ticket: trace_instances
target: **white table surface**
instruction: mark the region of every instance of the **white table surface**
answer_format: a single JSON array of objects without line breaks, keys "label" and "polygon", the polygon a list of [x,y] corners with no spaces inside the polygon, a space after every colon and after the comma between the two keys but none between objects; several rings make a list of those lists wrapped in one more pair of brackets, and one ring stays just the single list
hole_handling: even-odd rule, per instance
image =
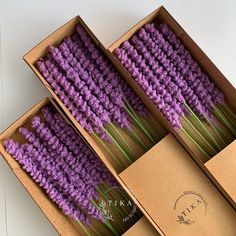
[{"label": "white table surface", "polygon": [[[4,130],[24,112],[37,102],[48,94],[34,74],[22,60],[24,54],[41,40],[74,16],[80,14],[87,24],[105,45],[109,45],[138,21],[159,6],[164,5],[182,26],[187,31],[232,83],[236,87],[236,72],[235,68],[236,58],[236,0],[230,0],[178,0],[166,1],[144,0],[93,0],[56,0],[33,0],[0,0],[0,124],[0,131]],[[12,173],[2,158],[0,158],[0,236],[52,236],[58,234]]]}]

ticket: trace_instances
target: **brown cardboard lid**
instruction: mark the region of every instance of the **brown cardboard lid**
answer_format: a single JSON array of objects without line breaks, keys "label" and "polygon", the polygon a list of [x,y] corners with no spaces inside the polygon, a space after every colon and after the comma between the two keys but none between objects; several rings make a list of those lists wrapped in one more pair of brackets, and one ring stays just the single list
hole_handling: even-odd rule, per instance
[{"label": "brown cardboard lid", "polygon": [[219,192],[193,160],[171,134],[169,134],[149,151],[119,175],[121,179],[137,200],[142,207],[145,214],[152,219],[151,222],[162,230],[165,235],[211,235],[218,236],[225,235],[230,236],[236,235],[236,212],[226,200]]}]

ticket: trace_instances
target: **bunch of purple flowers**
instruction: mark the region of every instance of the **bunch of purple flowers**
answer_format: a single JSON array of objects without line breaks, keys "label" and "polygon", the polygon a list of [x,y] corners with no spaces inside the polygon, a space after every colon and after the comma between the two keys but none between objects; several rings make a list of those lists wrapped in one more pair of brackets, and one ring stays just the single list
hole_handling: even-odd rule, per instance
[{"label": "bunch of purple flowers", "polygon": [[[156,106],[162,113],[173,127],[184,132],[208,158],[224,148],[227,144],[224,134],[220,127],[219,122],[225,126],[231,134],[231,138],[236,136],[235,115],[225,103],[223,94],[214,84],[204,72],[175,34],[166,24],[155,25],[154,23],[148,23],[141,28],[138,32],[113,52],[116,56]],[[199,137],[201,142],[195,140],[195,134]],[[190,131],[185,127],[189,127],[193,130]],[[193,136],[192,131],[195,133]]]},{"label": "bunch of purple flowers", "polygon": [[[35,116],[31,122],[31,129],[23,127],[19,128],[19,132],[27,142],[22,144],[11,139],[4,140],[4,145],[6,150],[15,160],[19,162],[24,170],[45,190],[48,195],[61,209],[65,215],[67,215],[77,221],[85,231],[86,235],[90,235],[85,227],[92,229],[93,233],[97,233],[95,228],[91,224],[91,218],[95,219],[105,225],[107,231],[113,235],[120,235],[120,230],[123,232],[126,228],[122,229],[117,229],[104,215],[98,207],[101,197],[106,198],[110,195],[105,194],[108,189],[119,186],[114,178],[98,158],[77,133],[63,118],[62,116],[51,107],[44,107],[42,110],[43,117]],[[119,217],[126,213],[115,207],[115,212]]]},{"label": "bunch of purple flowers", "polygon": [[[162,134],[158,135],[158,131],[153,129],[153,125],[148,120],[150,116],[146,107],[116,70],[103,53],[93,41],[89,35],[79,23],[74,34],[66,38],[60,43],[58,47],[52,46],[49,47],[49,52],[45,57],[38,60],[37,65],[39,70],[60,99],[82,127],[95,137],[122,169],[131,164],[137,157],[133,150],[127,142],[127,137],[136,143],[141,148],[143,153],[162,138]],[[115,147],[119,152],[119,156],[114,156],[113,152],[108,148],[108,143],[113,143]],[[141,137],[135,130],[142,133]],[[121,130],[127,134],[123,135]]]}]

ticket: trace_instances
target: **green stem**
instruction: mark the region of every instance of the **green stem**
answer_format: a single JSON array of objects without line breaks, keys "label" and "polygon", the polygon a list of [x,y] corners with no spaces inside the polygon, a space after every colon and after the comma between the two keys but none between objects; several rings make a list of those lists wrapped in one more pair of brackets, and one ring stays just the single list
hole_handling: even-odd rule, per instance
[{"label": "green stem", "polygon": [[194,120],[195,120],[197,124],[204,132],[207,136],[218,148],[219,145],[218,144],[207,129],[206,128],[201,121],[197,116],[188,105],[186,102],[185,105],[192,115]]},{"label": "green stem", "polygon": [[205,118],[207,122],[211,127],[215,133],[221,141],[222,145],[223,143],[223,148],[226,144],[226,143],[222,137],[222,131],[220,131],[221,133],[220,135],[218,131],[219,130],[221,129],[219,127],[217,131],[217,129],[212,123],[206,115]]},{"label": "green stem", "polygon": [[154,125],[151,120],[148,120],[148,121],[145,119],[141,117],[140,119],[139,117],[140,122],[142,122],[145,128],[149,131],[153,138],[154,136],[155,140],[157,140],[156,142],[161,140],[163,138],[163,134],[158,133],[160,132],[154,132],[156,131],[156,127]]},{"label": "green stem", "polygon": [[129,163],[130,164],[134,163],[133,162],[127,154],[122,148],[120,145],[112,136],[105,128],[102,129],[105,131],[115,144],[119,150],[124,156]]},{"label": "green stem", "polygon": [[111,122],[110,124],[111,126],[115,131],[124,145],[124,147],[125,145],[127,149],[131,154],[133,158],[135,155],[133,151],[129,146],[126,141],[117,129]]},{"label": "green stem", "polygon": [[84,226],[79,220],[75,221],[78,223],[84,232],[87,236],[91,236],[91,235]]},{"label": "green stem", "polygon": [[232,133],[235,137],[236,135],[235,130],[234,130],[225,118],[221,112],[220,110],[219,112],[219,110],[215,105],[214,110],[216,115],[225,125]]},{"label": "green stem", "polygon": [[207,145],[213,152],[215,155],[217,153],[213,147],[205,138],[193,125],[184,115],[183,117],[186,122],[187,120],[187,122],[191,127],[203,140]]},{"label": "green stem", "polygon": [[142,146],[142,148],[146,151],[150,150],[149,149],[144,143],[141,139],[133,130],[132,128],[129,133],[129,131],[126,131],[127,134],[134,140],[138,143],[139,143],[140,146]]},{"label": "green stem", "polygon": [[126,106],[124,107],[125,109],[133,119],[134,121],[146,135],[150,140],[154,145],[156,142],[149,133],[146,129],[136,118],[132,113],[133,112],[130,112],[128,108]]},{"label": "green stem", "polygon": [[194,139],[184,128],[181,128],[181,129],[188,137],[201,151],[209,160],[210,158],[210,157],[205,151]]},{"label": "green stem", "polygon": [[232,117],[236,119],[236,114],[225,104],[221,106],[223,107],[223,109],[227,111]]},{"label": "green stem", "polygon": [[[143,120],[132,107],[126,99],[125,101],[126,103],[128,108],[130,111],[134,116],[139,123],[140,124],[145,128],[150,135],[151,136],[155,139],[156,137],[155,132],[152,130],[155,130],[152,125],[151,126],[149,122],[147,122],[146,118],[143,122]],[[149,129],[147,126],[146,128],[147,124],[149,124]],[[145,125],[146,123],[146,127]],[[159,137],[158,138],[159,140]]]},{"label": "green stem", "polygon": [[96,133],[93,133],[93,134],[102,145],[106,150],[118,164],[123,168],[125,168],[125,167],[117,157],[111,152],[107,146]]},{"label": "green stem", "polygon": [[222,106],[219,106],[219,110],[223,113],[223,116],[224,114],[227,120],[228,118],[228,122],[233,126],[231,127],[236,128],[235,121],[233,121],[232,117],[224,110]]},{"label": "green stem", "polygon": [[[125,105],[125,109],[126,107],[131,113],[139,124],[139,125],[143,127],[144,131],[145,129],[147,133],[146,135],[149,135],[154,141],[154,139],[150,133],[148,131],[142,121],[138,115],[129,103],[129,102],[125,100],[127,107]],[[156,141],[153,142],[156,143]]]},{"label": "green stem", "polygon": [[90,227],[94,232],[97,236],[102,236],[91,224]]},{"label": "green stem", "polygon": [[[231,139],[225,135],[225,134],[222,130],[221,128],[216,126],[216,128],[217,130],[224,139],[227,140],[228,143],[230,143],[231,141]],[[227,143],[225,144],[226,146],[227,144]]]}]

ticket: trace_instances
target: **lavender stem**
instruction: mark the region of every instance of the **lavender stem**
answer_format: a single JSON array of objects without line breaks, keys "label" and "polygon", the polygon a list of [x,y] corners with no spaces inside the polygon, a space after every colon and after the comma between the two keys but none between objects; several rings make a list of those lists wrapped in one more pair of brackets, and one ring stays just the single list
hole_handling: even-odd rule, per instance
[{"label": "lavender stem", "polygon": [[210,158],[209,153],[208,155],[205,151],[195,140],[184,128],[181,128],[181,129],[187,136],[200,150],[209,160]]},{"label": "lavender stem", "polygon": [[225,118],[224,116],[219,109],[215,106],[214,109],[214,111],[219,120],[221,120],[230,131],[231,131],[235,138],[236,134],[235,131],[228,122]]},{"label": "lavender stem", "polygon": [[205,138],[194,126],[189,120],[186,116],[183,116],[183,118],[190,126],[202,139],[213,152],[215,154],[217,153],[215,149],[213,147]]},{"label": "lavender stem", "polygon": [[105,132],[112,140],[119,150],[125,157],[126,159],[129,163],[130,164],[134,163],[133,162],[126,152],[125,152],[118,142],[116,141],[107,129],[103,127],[104,128],[102,128]]}]

